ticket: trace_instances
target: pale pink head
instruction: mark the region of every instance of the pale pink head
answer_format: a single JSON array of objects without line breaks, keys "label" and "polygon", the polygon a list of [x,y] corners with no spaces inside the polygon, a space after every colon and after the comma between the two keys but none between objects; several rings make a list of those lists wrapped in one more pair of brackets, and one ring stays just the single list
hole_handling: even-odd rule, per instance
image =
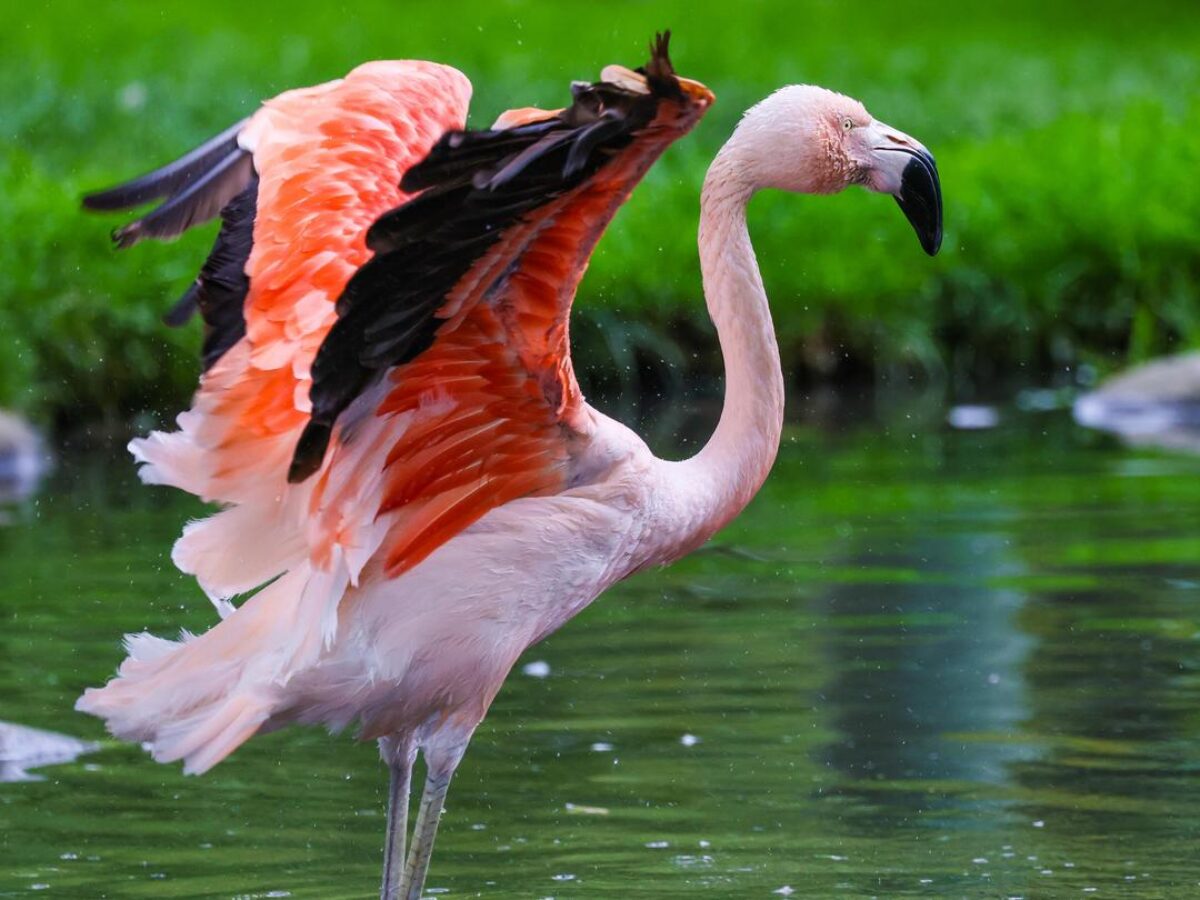
[{"label": "pale pink head", "polygon": [[808,84],[782,88],[748,110],[738,127],[735,139],[742,176],[748,178],[753,188],[773,188],[802,193],[834,193],[856,184],[879,193],[892,194],[916,231],[925,251],[935,255],[942,240],[942,213],[940,183],[934,158],[919,141],[873,118],[860,102],[838,93]]}]

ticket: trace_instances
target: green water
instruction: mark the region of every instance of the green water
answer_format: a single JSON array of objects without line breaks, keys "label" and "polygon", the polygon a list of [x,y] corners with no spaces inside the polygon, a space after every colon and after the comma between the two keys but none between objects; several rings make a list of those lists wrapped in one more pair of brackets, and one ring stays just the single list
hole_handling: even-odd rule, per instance
[{"label": "green water", "polygon": [[[1200,888],[1200,459],[1121,447],[1071,426],[1064,414],[1010,414],[996,431],[963,434],[897,411],[888,419],[790,428],[772,481],[740,521],[706,551],[669,570],[647,573],[616,589],[524,659],[549,664],[548,678],[514,672],[473,744],[451,792],[429,883],[429,895],[531,898],[719,897],[954,897],[1194,897]],[[0,896],[369,898],[377,890],[386,778],[372,747],[297,728],[257,739],[202,779],[150,762],[138,748],[112,744],[74,764],[47,769],[41,782],[0,784]],[[0,530],[0,719],[99,739],[100,724],[70,711],[75,695],[113,670],[122,631],[203,628],[212,616],[194,586],[173,571],[166,553],[181,522],[199,508],[170,492],[136,487],[124,461],[86,466],[67,460],[39,502]]]}]

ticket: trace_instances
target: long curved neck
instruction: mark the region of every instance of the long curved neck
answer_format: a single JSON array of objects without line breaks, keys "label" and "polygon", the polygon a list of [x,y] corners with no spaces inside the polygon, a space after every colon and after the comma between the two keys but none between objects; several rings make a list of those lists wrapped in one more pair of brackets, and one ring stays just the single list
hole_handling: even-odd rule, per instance
[{"label": "long curved neck", "polygon": [[784,383],[771,315],[746,222],[746,206],[755,188],[745,178],[746,167],[739,165],[736,136],[720,152],[708,171],[702,194],[698,243],[706,302],[717,331],[726,369],[724,403],[719,423],[711,439],[694,458],[669,465],[671,515],[676,523],[665,555],[670,559],[697,547],[738,514],[761,487],[776,457],[782,429],[784,404]]}]

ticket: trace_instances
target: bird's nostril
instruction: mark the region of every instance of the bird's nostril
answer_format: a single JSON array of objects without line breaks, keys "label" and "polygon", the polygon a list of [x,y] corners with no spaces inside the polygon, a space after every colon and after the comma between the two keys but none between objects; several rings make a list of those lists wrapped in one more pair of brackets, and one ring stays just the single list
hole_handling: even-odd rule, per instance
[{"label": "bird's nostril", "polygon": [[908,143],[904,138],[890,133],[888,133],[883,136],[891,143],[904,146]]}]

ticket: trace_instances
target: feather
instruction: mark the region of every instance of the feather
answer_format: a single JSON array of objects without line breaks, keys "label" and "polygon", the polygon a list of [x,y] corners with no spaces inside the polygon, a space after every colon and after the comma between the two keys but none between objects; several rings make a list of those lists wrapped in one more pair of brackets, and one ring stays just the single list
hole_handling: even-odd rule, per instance
[{"label": "feather", "polygon": [[203,368],[206,372],[223,354],[245,334],[244,302],[249,292],[249,279],[245,270],[252,244],[254,214],[257,184],[256,180],[222,211],[222,226],[212,249],[197,278],[183,295],[163,316],[164,323],[171,327],[183,327],[198,310],[206,325],[202,353]]},{"label": "feather", "polygon": [[305,427],[297,443],[288,472],[288,481],[292,483],[303,482],[317,471],[321,466],[331,438],[332,430],[330,425],[313,419]]},{"label": "feather", "polygon": [[205,323],[205,337],[202,349],[203,368],[206,372],[223,354],[245,334],[244,302],[249,292],[249,279],[245,271],[252,247],[258,183],[253,177],[248,187],[221,210],[222,225],[211,251],[195,281],[163,317],[164,323],[172,327],[182,327],[198,310]]},{"label": "feather", "polygon": [[593,151],[607,141],[618,136],[626,125],[618,118],[607,113],[594,123],[582,129],[574,138],[563,169],[564,179],[570,179],[580,172],[589,160]]},{"label": "feather", "polygon": [[245,119],[174,162],[123,185],[85,197],[82,205],[91,210],[120,210],[162,197],[166,201],[142,218],[114,231],[113,240],[123,249],[146,237],[172,239],[193,225],[205,223],[219,214],[223,222],[211,251],[195,281],[163,317],[166,325],[182,327],[198,309],[206,325],[202,356],[206,372],[245,332],[243,305],[250,288],[245,270],[252,246],[258,184],[250,152],[238,146],[238,137],[245,124]]},{"label": "feather", "polygon": [[83,207],[96,211],[114,211],[133,208],[151,200],[171,196],[205,173],[217,162],[238,149],[238,135],[248,120],[242,120],[178,159],[158,169],[123,184],[85,196],[82,201]]},{"label": "feather", "polygon": [[122,250],[145,238],[169,239],[176,237],[193,225],[202,224],[216,217],[224,206],[245,188],[253,174],[252,158],[248,151],[236,148],[146,216],[116,230],[113,235],[114,241]]},{"label": "feather", "polygon": [[[192,296],[205,324],[205,336],[202,349],[203,366],[206,371],[246,333],[244,306],[250,288],[250,282],[246,270],[253,243],[253,233],[256,214],[258,181],[253,175],[247,187],[221,210],[222,224],[213,247],[196,281],[184,297]],[[172,312],[180,309],[178,303]]]}]

